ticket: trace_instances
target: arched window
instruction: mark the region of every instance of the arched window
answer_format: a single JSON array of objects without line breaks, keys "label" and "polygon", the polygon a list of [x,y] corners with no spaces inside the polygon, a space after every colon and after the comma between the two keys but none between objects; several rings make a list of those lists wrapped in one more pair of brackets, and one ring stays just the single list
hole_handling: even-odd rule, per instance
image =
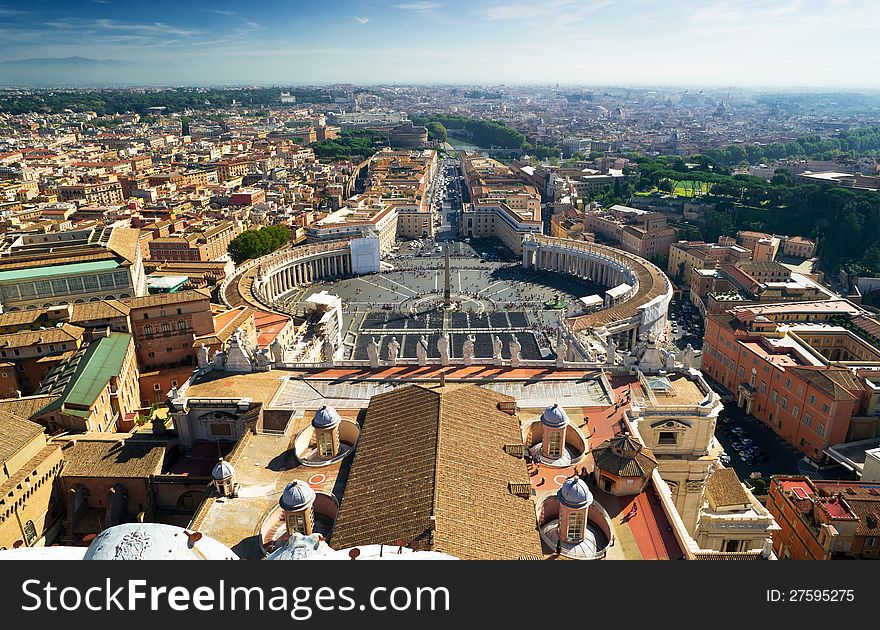
[{"label": "arched window", "polygon": [[186,324],[185,320],[181,320],[177,321],[177,327],[179,331],[185,331],[186,329]]},{"label": "arched window", "polygon": [[153,333],[153,329],[152,325],[148,324],[144,327],[144,333],[147,335],[152,335]]},{"label": "arched window", "polygon": [[161,324],[161,328],[162,332],[170,332],[170,326],[168,322],[164,322]]}]

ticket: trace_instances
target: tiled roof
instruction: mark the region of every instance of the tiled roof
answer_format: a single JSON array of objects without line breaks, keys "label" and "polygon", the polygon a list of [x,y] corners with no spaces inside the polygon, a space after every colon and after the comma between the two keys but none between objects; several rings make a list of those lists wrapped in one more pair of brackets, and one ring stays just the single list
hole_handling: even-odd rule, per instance
[{"label": "tiled roof", "polygon": [[849,371],[844,368],[824,367],[819,369],[799,367],[792,367],[787,369],[795,374],[804,381],[832,397],[836,401],[848,401],[857,399],[849,390],[850,386],[860,389],[852,380]]},{"label": "tiled roof", "polygon": [[393,542],[403,539],[412,549],[434,549],[464,559],[511,559],[530,554],[542,554],[532,502],[509,493],[509,484],[530,484],[525,462],[502,451],[505,444],[521,442],[519,419],[498,410],[498,404],[513,399],[474,385],[439,388],[412,385],[372,397],[331,541],[335,548]]},{"label": "tiled roof", "polygon": [[0,399],[0,417],[8,415],[13,415],[25,419],[29,419],[35,414],[54,400],[58,396],[52,395],[35,395],[20,398]]},{"label": "tiled roof", "polygon": [[63,450],[64,467],[62,473],[62,477],[146,477],[160,473],[165,453],[165,447],[156,443],[142,442],[130,439],[95,440],[81,439],[70,442]]},{"label": "tiled roof", "polygon": [[84,322],[105,319],[110,319],[127,316],[131,310],[129,306],[117,300],[104,300],[96,302],[90,302],[79,304],[74,304],[71,319],[74,322]]},{"label": "tiled roof", "polygon": [[7,413],[4,411],[0,413],[0,465],[4,464],[22,448],[43,432],[43,427],[38,424]]},{"label": "tiled roof", "polygon": [[649,477],[657,465],[657,460],[651,450],[643,446],[633,437],[621,434],[604,442],[592,450],[594,462],[597,467],[619,477]]},{"label": "tiled roof", "polygon": [[750,503],[750,499],[736,473],[733,468],[721,468],[716,470],[709,476],[707,486],[707,492],[716,506],[720,507],[740,505],[746,505]]},{"label": "tiled roof", "polygon": [[82,338],[84,329],[75,325],[65,323],[60,326],[41,330],[26,330],[0,335],[0,348],[18,348],[36,345],[72,342]]},{"label": "tiled roof", "polygon": [[211,295],[210,289],[196,289],[194,290],[188,290],[175,293],[160,293],[137,297],[124,299],[123,302],[131,309],[145,308],[173,304],[210,299]]}]

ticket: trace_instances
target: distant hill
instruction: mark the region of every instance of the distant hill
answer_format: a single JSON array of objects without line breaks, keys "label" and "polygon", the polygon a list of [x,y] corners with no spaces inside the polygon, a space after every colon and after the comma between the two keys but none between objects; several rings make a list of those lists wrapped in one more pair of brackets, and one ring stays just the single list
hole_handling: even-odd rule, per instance
[{"label": "distant hill", "polygon": [[112,85],[129,82],[132,71],[140,67],[138,63],[114,59],[94,59],[76,56],[61,58],[32,58],[6,61],[0,62],[0,85],[18,85],[37,86],[60,85]]}]

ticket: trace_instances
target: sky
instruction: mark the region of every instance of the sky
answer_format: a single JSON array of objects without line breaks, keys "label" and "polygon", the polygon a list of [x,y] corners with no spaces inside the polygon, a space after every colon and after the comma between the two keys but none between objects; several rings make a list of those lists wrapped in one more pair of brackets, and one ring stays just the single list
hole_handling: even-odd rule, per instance
[{"label": "sky", "polygon": [[[876,41],[880,28],[880,13],[870,0],[252,0],[248,2],[224,0],[0,0],[0,61],[72,57],[119,61],[125,64],[72,67],[65,71],[68,82],[96,83],[114,81],[135,84],[226,84],[431,83],[733,86],[785,88],[880,88],[880,48]],[[0,63],[0,84],[53,79],[42,65],[30,65],[23,80],[22,65]]]}]

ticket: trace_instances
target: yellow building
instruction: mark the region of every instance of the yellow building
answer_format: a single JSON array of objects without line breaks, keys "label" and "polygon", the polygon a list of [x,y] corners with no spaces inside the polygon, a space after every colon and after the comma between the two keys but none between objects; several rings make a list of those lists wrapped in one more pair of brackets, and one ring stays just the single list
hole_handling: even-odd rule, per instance
[{"label": "yellow building", "polygon": [[58,533],[61,511],[56,509],[56,503],[53,499],[54,482],[62,467],[61,449],[58,445],[48,444],[43,429],[40,425],[8,413],[5,406],[0,406],[0,550],[24,546],[43,546],[52,541]]}]

